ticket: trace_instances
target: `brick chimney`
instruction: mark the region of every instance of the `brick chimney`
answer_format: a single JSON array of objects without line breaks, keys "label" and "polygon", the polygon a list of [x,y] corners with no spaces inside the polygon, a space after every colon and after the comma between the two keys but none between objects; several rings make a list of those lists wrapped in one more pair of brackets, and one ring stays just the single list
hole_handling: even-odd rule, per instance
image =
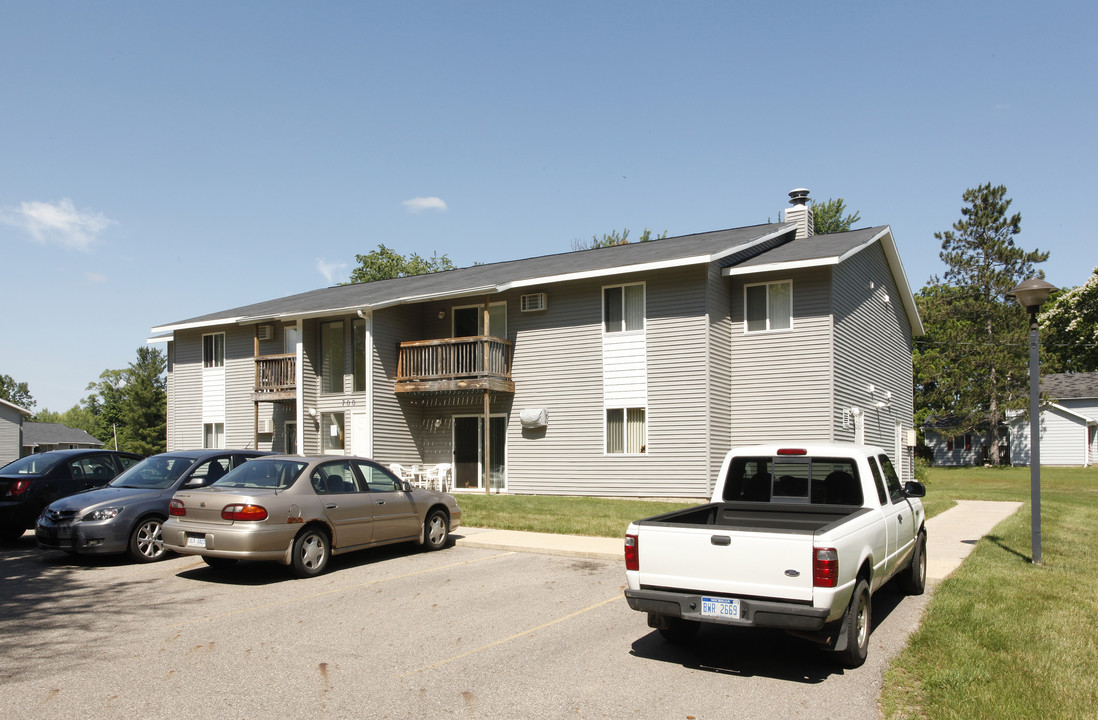
[{"label": "brick chimney", "polygon": [[814,234],[814,223],[813,212],[809,202],[809,190],[805,188],[798,188],[789,192],[791,208],[786,211],[785,216],[786,223],[796,223],[796,239],[808,238]]}]

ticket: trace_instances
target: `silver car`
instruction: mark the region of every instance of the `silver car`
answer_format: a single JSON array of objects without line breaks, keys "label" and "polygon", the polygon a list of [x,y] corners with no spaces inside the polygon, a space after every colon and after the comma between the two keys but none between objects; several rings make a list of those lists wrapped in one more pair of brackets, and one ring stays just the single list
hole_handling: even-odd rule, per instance
[{"label": "silver car", "polygon": [[461,512],[453,495],[413,487],[370,459],[346,456],[271,456],[250,461],[208,487],[195,490],[179,490],[171,500],[168,519],[163,528],[164,546],[178,553],[201,555],[208,564],[216,566],[242,559],[274,561],[290,566],[298,577],[314,576],[325,570],[332,555],[385,544],[414,541],[433,551],[448,546],[451,532],[459,526]]},{"label": "silver car", "polygon": [[181,488],[198,488],[212,483],[249,459],[271,453],[246,450],[196,450],[165,453],[149,457],[130,467],[104,487],[68,496],[55,501],[46,507],[36,521],[35,534],[38,546],[48,549],[59,549],[76,554],[100,554],[127,553],[140,563],[161,560],[165,554],[161,530],[168,513],[168,504],[175,491]]}]

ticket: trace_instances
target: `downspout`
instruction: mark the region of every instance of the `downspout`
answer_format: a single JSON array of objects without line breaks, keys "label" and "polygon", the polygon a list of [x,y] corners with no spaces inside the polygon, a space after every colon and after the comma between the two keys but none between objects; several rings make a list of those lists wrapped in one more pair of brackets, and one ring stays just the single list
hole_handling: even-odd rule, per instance
[{"label": "downspout", "polygon": [[359,318],[363,319],[365,324],[364,350],[365,354],[364,363],[364,379],[365,411],[366,417],[363,425],[367,435],[366,442],[361,445],[367,457],[373,457],[374,452],[373,447],[373,366],[372,359],[373,355],[372,310],[365,310],[360,309],[356,311]]}]

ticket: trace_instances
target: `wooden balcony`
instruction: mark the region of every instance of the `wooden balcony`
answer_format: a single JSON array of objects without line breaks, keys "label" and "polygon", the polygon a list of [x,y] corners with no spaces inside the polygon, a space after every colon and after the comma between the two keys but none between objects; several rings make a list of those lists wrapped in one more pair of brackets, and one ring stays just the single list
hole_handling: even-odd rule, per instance
[{"label": "wooden balcony", "polygon": [[290,401],[295,400],[297,396],[296,379],[296,354],[291,354],[270,355],[255,357],[256,369],[254,391],[252,395],[252,402],[267,402]]},{"label": "wooden balcony", "polygon": [[511,378],[511,341],[488,336],[468,337],[404,342],[400,344],[395,391],[399,393],[424,393],[463,390],[485,390],[514,393],[514,384]]}]

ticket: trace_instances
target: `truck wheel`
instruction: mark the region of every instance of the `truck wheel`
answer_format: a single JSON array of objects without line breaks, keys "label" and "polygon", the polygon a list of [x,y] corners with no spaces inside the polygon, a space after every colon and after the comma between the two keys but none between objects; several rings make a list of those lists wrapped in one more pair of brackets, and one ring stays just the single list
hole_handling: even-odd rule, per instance
[{"label": "truck wheel", "polygon": [[700,626],[700,623],[679,618],[668,618],[667,627],[663,627],[659,628],[659,632],[664,639],[670,642],[679,644],[688,642],[696,636]]},{"label": "truck wheel", "polygon": [[926,553],[926,531],[920,531],[908,566],[901,576],[901,589],[909,595],[922,595],[925,589],[927,564]]},{"label": "truck wheel", "polygon": [[846,648],[837,652],[838,662],[846,668],[855,668],[861,666],[866,660],[868,653],[871,622],[871,601],[868,582],[864,579],[860,579],[856,586],[843,620],[843,630],[846,635]]}]

